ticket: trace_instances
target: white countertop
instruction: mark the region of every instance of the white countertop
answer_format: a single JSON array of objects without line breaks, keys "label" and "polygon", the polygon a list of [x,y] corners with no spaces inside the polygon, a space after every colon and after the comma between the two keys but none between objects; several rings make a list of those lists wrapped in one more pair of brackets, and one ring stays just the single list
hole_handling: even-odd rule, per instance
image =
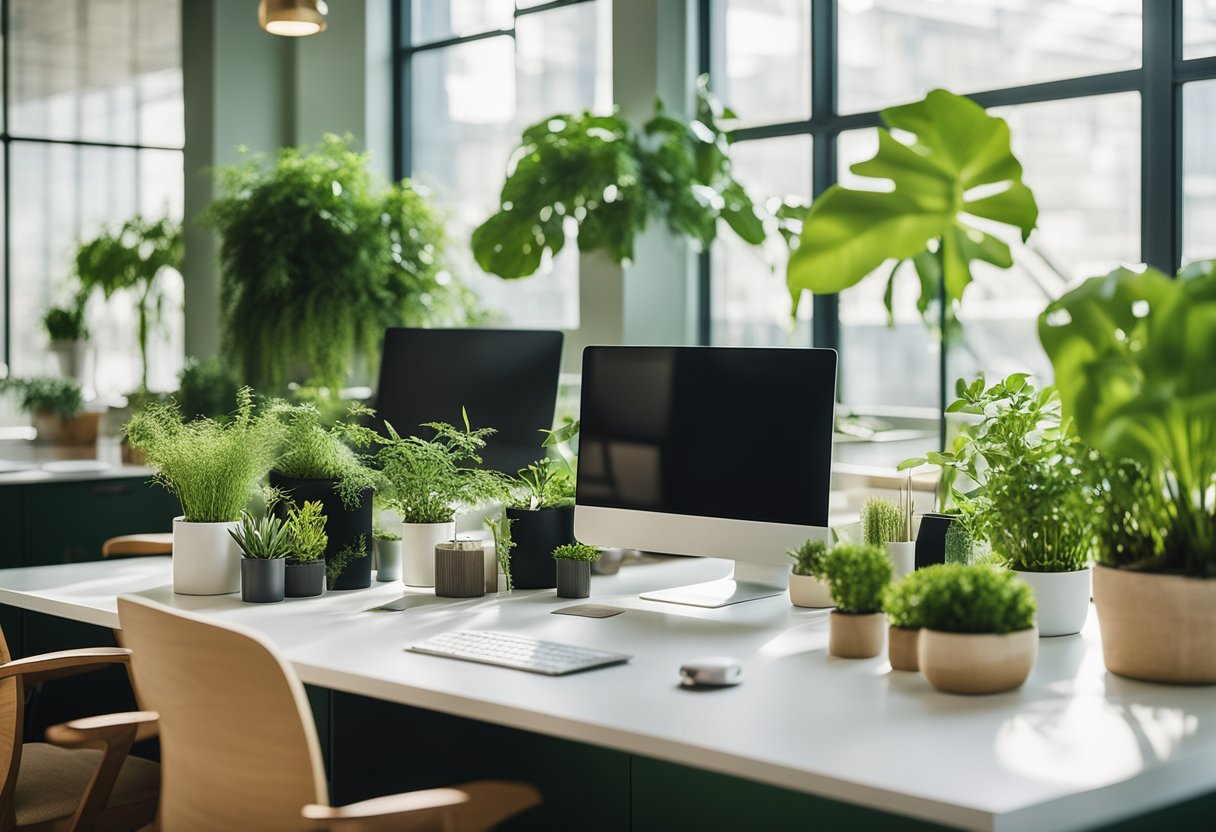
[{"label": "white countertop", "polygon": [[[262,631],[286,654],[304,682],[627,751],[969,829],[983,830],[1064,829],[1094,826],[1216,790],[1216,696],[1212,689],[1159,686],[1127,680],[1105,673],[1093,614],[1082,636],[1041,640],[1037,666],[1021,691],[973,699],[934,692],[920,674],[892,672],[884,658],[851,662],[826,656],[827,613],[793,608],[783,596],[711,611],[638,600],[637,592],[725,576],[730,566],[724,561],[687,559],[625,566],[617,576],[594,576],[592,601],[628,607],[624,615],[598,620],[548,614],[575,601],[558,600],[552,591],[524,591],[464,601],[435,600],[403,612],[366,612],[407,592],[397,583],[272,605],[242,605],[238,596],[196,597],[172,595],[167,557],[0,570],[0,603],[112,628],[117,625],[115,597],[130,592]],[[627,665],[556,678],[409,653],[404,647],[448,629],[501,629],[546,639],[636,654]],[[677,667],[688,659],[717,654],[739,658],[746,680],[740,687],[700,692],[677,687]]]}]

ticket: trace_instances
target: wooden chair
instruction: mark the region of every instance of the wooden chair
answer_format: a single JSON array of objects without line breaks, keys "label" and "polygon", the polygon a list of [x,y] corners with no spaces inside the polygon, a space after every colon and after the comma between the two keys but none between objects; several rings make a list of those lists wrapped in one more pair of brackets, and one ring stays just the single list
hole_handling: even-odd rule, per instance
[{"label": "wooden chair", "polygon": [[123,535],[110,538],[103,543],[102,550],[103,559],[134,557],[172,554],[173,533],[148,533]]},{"label": "wooden chair", "polygon": [[80,719],[47,729],[48,743],[23,743],[22,730],[27,689],[38,683],[129,662],[130,651],[122,648],[101,648],[61,651],[12,661],[6,642],[0,632],[0,751],[0,830],[22,830],[26,832],[65,832],[69,830],[132,830],[144,828],[155,819],[160,776],[157,763],[127,756],[133,743],[156,735],[156,714],[145,713],[116,714]]},{"label": "wooden chair", "polygon": [[521,784],[486,781],[377,798],[341,807],[328,806],[326,781],[314,723],[301,681],[270,644],[252,631],[222,625],[137,597],[120,597],[117,603],[124,639],[137,655],[132,667],[142,701],[159,713],[163,774],[159,827],[164,832],[209,832],[226,828],[279,832],[320,829],[367,832],[383,830],[485,830],[540,801],[535,788]]}]

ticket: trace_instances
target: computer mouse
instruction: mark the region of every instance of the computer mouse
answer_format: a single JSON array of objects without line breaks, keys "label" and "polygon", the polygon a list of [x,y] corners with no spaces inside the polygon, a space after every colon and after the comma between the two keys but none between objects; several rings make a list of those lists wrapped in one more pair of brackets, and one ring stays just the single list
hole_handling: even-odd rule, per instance
[{"label": "computer mouse", "polygon": [[742,682],[742,668],[736,659],[724,656],[702,658],[686,662],[680,667],[681,684],[685,686],[728,686],[737,685]]}]

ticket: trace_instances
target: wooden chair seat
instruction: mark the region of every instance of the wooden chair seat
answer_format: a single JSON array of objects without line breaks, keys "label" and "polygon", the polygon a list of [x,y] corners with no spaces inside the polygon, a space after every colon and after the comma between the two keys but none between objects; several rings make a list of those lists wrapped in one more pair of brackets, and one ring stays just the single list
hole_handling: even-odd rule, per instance
[{"label": "wooden chair seat", "polygon": [[111,538],[104,542],[102,548],[102,557],[106,559],[115,558],[134,557],[172,554],[172,545],[173,537],[172,533],[147,533],[123,535]]},{"label": "wooden chair seat", "polygon": [[[67,749],[44,743],[23,744],[14,798],[14,807],[17,829],[32,832],[66,829],[101,761],[102,751],[92,749]],[[106,806],[98,817],[96,830],[132,830],[142,827],[154,816],[160,781],[160,768],[155,762],[129,756],[123,765]]]}]

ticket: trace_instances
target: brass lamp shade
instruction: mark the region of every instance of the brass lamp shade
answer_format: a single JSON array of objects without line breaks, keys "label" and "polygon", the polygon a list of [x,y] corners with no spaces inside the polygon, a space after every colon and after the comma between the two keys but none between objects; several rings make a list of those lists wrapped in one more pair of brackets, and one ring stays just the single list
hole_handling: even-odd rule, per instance
[{"label": "brass lamp shade", "polygon": [[297,37],[315,34],[325,30],[328,9],[324,0],[260,0],[258,14],[260,26],[269,33],[282,36]]}]

